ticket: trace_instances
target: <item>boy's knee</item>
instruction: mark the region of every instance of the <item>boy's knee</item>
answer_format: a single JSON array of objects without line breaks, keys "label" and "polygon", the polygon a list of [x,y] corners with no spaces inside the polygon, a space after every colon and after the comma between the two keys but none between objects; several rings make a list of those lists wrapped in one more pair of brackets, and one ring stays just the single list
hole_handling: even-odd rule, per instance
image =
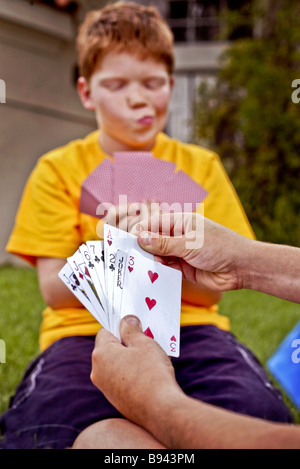
[{"label": "boy's knee", "polygon": [[100,449],[106,448],[105,442],[109,436],[120,424],[123,419],[114,418],[112,419],[106,419],[95,423],[84,429],[78,436],[73,444],[72,449]]}]

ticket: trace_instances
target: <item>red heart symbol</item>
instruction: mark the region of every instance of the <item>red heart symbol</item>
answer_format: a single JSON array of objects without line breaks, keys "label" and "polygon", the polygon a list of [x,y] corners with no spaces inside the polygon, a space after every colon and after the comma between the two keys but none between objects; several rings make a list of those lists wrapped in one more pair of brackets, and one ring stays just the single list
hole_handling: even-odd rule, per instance
[{"label": "red heart symbol", "polygon": [[133,267],[129,266],[128,267],[129,272],[132,272],[133,271]]},{"label": "red heart symbol", "polygon": [[145,300],[147,305],[150,311],[156,304],[156,300],[155,299],[151,299],[148,297],[146,297]]},{"label": "red heart symbol", "polygon": [[153,339],[154,339],[153,333],[152,332],[149,327],[144,331],[144,333],[145,335]]},{"label": "red heart symbol", "polygon": [[174,342],[176,342],[176,339],[174,335],[173,335],[170,340]]},{"label": "red heart symbol", "polygon": [[112,241],[111,240],[107,240],[108,244],[111,245],[112,243]]},{"label": "red heart symbol", "polygon": [[155,272],[153,273],[150,269],[148,272],[148,275],[152,283],[154,283],[154,281],[158,278],[158,274]]}]

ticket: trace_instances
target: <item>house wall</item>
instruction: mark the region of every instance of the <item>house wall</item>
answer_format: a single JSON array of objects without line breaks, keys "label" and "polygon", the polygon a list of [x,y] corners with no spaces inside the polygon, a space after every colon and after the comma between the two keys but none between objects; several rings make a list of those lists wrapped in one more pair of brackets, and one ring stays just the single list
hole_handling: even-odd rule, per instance
[{"label": "house wall", "polygon": [[[23,262],[5,252],[5,246],[13,226],[16,212],[26,181],[38,158],[46,152],[73,139],[82,137],[97,127],[92,114],[83,109],[77,94],[74,77],[76,58],[74,43],[76,29],[73,19],[70,15],[39,4],[32,4],[19,0],[0,0],[0,81],[5,92],[5,100],[0,99],[0,264],[8,263],[23,265]],[[218,67],[217,59],[225,44],[176,45],[176,83],[170,109],[170,115],[167,131],[171,136],[188,142],[190,138],[190,123],[192,116],[192,105],[197,84],[202,77],[213,77]]]}]

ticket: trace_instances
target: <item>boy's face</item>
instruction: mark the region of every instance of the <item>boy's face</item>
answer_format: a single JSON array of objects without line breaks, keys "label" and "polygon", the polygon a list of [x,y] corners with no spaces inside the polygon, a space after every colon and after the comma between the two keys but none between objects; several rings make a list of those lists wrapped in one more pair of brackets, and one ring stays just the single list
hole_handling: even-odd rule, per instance
[{"label": "boy's face", "polygon": [[174,79],[168,73],[165,65],[150,58],[142,60],[125,52],[118,53],[110,51],[101,61],[100,65],[91,76],[89,84],[82,76],[78,81],[78,88],[81,99],[85,107],[95,112],[98,125],[101,130],[100,142],[106,154],[111,154],[116,151],[143,150],[149,150],[153,147],[157,133],[163,130],[166,124],[168,116],[168,111]]}]

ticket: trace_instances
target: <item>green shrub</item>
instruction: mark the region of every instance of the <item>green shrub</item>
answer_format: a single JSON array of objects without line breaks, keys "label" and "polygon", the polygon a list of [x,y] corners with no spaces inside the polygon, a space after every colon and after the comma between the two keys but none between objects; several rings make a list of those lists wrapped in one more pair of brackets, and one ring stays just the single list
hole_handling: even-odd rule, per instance
[{"label": "green shrub", "polygon": [[231,44],[222,58],[221,66],[215,85],[201,84],[195,107],[194,140],[213,148],[220,156],[238,193],[252,225],[258,238],[274,242],[296,245],[300,245],[300,104],[293,103],[292,94],[295,90],[292,86],[293,81],[300,77],[300,3],[296,0],[285,1],[275,0],[263,9],[255,4],[251,10],[251,21],[261,25],[261,33],[254,38],[237,40]]}]

